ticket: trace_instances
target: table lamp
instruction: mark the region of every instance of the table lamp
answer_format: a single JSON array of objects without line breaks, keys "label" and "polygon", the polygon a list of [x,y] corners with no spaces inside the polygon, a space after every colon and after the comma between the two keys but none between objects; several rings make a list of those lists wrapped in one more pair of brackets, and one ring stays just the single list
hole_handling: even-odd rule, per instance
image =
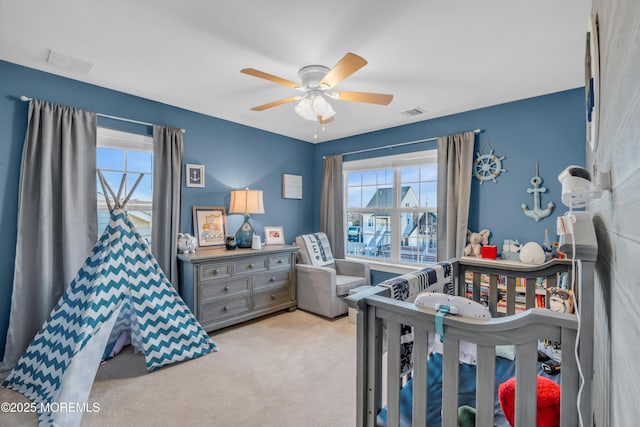
[{"label": "table lamp", "polygon": [[255,231],[250,222],[250,214],[264,214],[263,195],[262,190],[251,190],[247,188],[239,190],[231,190],[229,214],[244,214],[244,221],[236,233],[235,236],[237,247],[242,248],[250,248],[252,245],[252,239]]}]

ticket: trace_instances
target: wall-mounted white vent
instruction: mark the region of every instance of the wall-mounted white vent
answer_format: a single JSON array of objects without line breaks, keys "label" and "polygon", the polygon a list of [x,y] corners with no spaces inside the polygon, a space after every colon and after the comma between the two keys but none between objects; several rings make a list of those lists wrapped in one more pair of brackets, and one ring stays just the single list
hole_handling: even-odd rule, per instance
[{"label": "wall-mounted white vent", "polygon": [[426,111],[418,107],[416,107],[402,112],[400,113],[405,116],[410,117],[416,116],[424,113]]},{"label": "wall-mounted white vent", "polygon": [[93,68],[94,64],[89,62],[78,59],[72,57],[50,49],[48,57],[47,62],[55,66],[60,68],[65,69],[72,73],[89,74]]}]

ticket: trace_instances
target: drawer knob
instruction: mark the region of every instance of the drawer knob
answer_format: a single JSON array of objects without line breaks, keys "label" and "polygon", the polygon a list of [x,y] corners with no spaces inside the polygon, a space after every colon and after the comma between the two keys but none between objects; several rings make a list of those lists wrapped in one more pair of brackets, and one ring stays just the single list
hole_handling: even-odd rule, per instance
[{"label": "drawer knob", "polygon": [[213,272],[214,275],[216,275],[220,272],[219,271],[218,269],[214,269]]},{"label": "drawer knob", "polygon": [[276,280],[275,277],[272,276],[270,279],[270,282],[274,282]]},{"label": "drawer knob", "polygon": [[226,286],[224,289],[225,292],[229,292],[230,290],[229,286]]},{"label": "drawer knob", "polygon": [[224,312],[225,310],[225,312],[229,310],[229,306],[225,306],[223,310]]},{"label": "drawer knob", "polygon": [[250,269],[253,269],[254,268],[254,264],[252,263],[248,265],[249,270]]},{"label": "drawer knob", "polygon": [[283,263],[283,260],[279,259],[281,260],[277,260],[279,261],[276,263],[281,264]]},{"label": "drawer knob", "polygon": [[272,294],[271,297],[272,300],[275,300],[276,299],[276,295],[274,294]]}]

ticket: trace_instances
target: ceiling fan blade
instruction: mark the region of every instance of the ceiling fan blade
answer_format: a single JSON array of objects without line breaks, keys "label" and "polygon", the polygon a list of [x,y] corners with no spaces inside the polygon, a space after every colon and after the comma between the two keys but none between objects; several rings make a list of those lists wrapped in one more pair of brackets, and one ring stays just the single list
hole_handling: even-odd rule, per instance
[{"label": "ceiling fan blade", "polygon": [[251,108],[251,110],[256,111],[261,111],[274,107],[281,105],[298,100],[301,97],[297,96],[294,96],[269,103],[258,106]]},{"label": "ceiling fan blade", "polygon": [[340,92],[335,92],[331,95],[336,96],[338,100],[349,101],[369,103],[384,105],[388,105],[393,99],[393,95],[388,94],[384,94],[363,92],[355,92],[344,91]]},{"label": "ceiling fan blade", "polygon": [[296,89],[300,87],[300,84],[279,77],[274,75],[270,74],[251,68],[246,68],[241,70],[241,73],[247,74],[256,77],[268,80],[273,82],[279,84],[290,87]]},{"label": "ceiling fan blade", "polygon": [[333,87],[367,64],[367,62],[364,58],[352,53],[347,53],[325,76],[320,82],[320,86],[325,85],[329,88]]}]

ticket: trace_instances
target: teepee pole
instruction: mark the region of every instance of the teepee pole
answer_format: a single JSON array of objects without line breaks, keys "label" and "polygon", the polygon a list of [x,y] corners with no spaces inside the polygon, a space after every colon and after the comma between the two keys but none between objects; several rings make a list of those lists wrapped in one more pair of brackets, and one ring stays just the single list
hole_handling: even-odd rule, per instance
[{"label": "teepee pole", "polygon": [[122,204],[122,209],[126,205],[144,176],[144,173],[140,173],[140,174],[133,186],[129,192],[129,193]]},{"label": "teepee pole", "polygon": [[123,173],[116,200],[116,202],[115,202],[118,208],[122,208],[124,206],[120,204],[121,197],[123,188],[124,188],[126,180],[126,173]]},{"label": "teepee pole", "polygon": [[108,189],[113,195],[113,193],[110,188],[103,175],[100,169],[97,170],[98,175],[103,191],[103,195],[105,199],[109,211],[110,211],[114,210],[109,200],[109,194],[107,190]]}]

